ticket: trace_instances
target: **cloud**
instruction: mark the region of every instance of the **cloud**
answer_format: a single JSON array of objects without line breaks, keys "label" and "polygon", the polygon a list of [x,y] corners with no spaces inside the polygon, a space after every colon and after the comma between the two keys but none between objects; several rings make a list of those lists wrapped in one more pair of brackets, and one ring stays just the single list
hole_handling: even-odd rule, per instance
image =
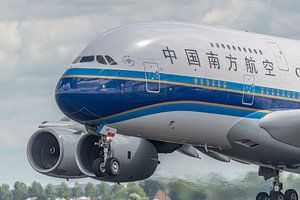
[{"label": "cloud", "polygon": [[[18,25],[18,21],[0,21],[0,70],[3,71],[8,72],[12,70],[16,65],[17,64],[18,54],[21,44],[21,38],[17,30]],[[5,73],[0,73],[0,78],[1,78],[6,77]],[[0,83],[1,83],[1,79],[0,79]]]},{"label": "cloud", "polygon": [[14,144],[14,137],[15,136],[11,135],[11,131],[10,131],[3,127],[0,127],[0,133],[1,137],[0,144],[1,148],[6,147],[4,146],[9,146]]}]

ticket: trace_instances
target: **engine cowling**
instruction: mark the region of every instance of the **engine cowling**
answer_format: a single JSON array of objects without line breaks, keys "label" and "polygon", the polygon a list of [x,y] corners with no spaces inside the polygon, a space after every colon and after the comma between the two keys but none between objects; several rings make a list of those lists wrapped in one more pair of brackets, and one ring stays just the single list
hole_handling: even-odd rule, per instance
[{"label": "engine cowling", "polygon": [[83,135],[80,131],[68,128],[56,127],[47,127],[38,130],[33,134],[29,140],[27,147],[27,157],[29,162],[33,169],[43,174],[50,176],[62,178],[78,178],[87,177],[80,170],[77,166],[75,158],[76,148],[77,143]]},{"label": "engine cowling", "polygon": [[111,145],[113,153],[113,157],[119,161],[120,165],[120,172],[116,176],[112,176],[106,175],[98,178],[92,170],[93,161],[97,158],[103,153],[101,149],[96,144],[100,138],[94,135],[88,134],[82,137],[77,144],[76,161],[79,168],[84,174],[95,179],[112,182],[128,182],[142,180],[147,178],[151,176],[155,171],[157,167],[158,163],[158,155],[157,151],[155,147],[152,143],[145,139],[134,137],[120,135],[116,135],[113,139]]}]

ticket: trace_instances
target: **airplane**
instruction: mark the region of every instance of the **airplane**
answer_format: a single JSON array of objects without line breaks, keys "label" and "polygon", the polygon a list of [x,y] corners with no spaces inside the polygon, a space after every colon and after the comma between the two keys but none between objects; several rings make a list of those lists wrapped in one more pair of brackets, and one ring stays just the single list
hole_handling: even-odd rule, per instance
[{"label": "airplane", "polygon": [[270,191],[257,193],[256,200],[298,200],[298,194],[293,188],[283,192],[283,185],[280,179],[280,173],[284,171],[300,173],[300,72],[300,41],[215,27],[174,22],[146,22],[117,27],[102,34],[88,45],[64,72],[55,89],[55,98],[58,106],[67,118],[56,122],[44,121],[29,140],[27,147],[27,156],[30,164],[37,171],[45,175],[63,178],[77,178],[88,177],[109,182],[126,182],[142,180],[151,176],[159,163],[158,154],[178,151],[186,155],[197,158],[204,154],[214,159],[224,162],[236,161],[247,164],[259,165],[259,174],[266,180],[274,178]]}]

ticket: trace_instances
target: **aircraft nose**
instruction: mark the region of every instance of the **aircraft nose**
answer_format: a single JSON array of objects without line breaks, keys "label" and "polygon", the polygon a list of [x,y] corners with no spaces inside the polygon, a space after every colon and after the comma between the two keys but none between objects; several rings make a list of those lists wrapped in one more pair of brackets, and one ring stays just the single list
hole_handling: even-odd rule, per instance
[{"label": "aircraft nose", "polygon": [[117,106],[120,99],[119,94],[120,96],[119,88],[113,83],[109,79],[97,78],[93,78],[82,76],[68,76],[64,75],[59,81],[57,85],[55,93],[55,97],[57,104],[62,112],[67,116],[72,119],[79,122],[86,122],[96,120],[114,114],[118,111],[119,107]]},{"label": "aircraft nose", "polygon": [[[92,91],[93,86],[89,83],[87,84],[83,79],[73,78],[62,78],[59,82],[56,89],[55,96],[57,104],[62,112],[67,116],[72,119],[79,122],[88,121],[94,120],[102,117],[101,114],[103,108],[96,107],[93,110],[93,105],[97,105],[96,102],[97,98],[95,92],[96,91]],[[104,102],[99,101],[100,104]]]},{"label": "aircraft nose", "polygon": [[63,113],[67,116],[74,120],[79,121],[84,120],[89,118],[90,116],[85,113],[85,110],[84,105],[80,97],[81,96],[77,81],[72,78],[61,78],[58,83],[56,89],[55,94],[55,98],[58,106]]}]

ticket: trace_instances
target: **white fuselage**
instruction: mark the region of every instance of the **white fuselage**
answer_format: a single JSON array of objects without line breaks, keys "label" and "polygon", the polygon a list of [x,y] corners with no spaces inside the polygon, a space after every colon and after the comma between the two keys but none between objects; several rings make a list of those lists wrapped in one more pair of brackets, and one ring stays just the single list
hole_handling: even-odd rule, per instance
[{"label": "white fuselage", "polygon": [[[58,104],[64,113],[71,118],[86,125],[107,124],[117,129],[119,133],[170,142],[191,144],[197,146],[206,146],[221,149],[228,149],[232,148],[232,142],[228,138],[228,133],[241,120],[257,121],[275,110],[300,109],[300,56],[300,42],[292,40],[245,32],[179,23],[143,23],[117,28],[103,34],[91,43],[80,55],[63,76],[57,88],[56,95]],[[112,64],[107,57],[105,61],[99,61],[106,54],[117,63]],[[89,56],[95,58],[88,61],[84,59]],[[70,94],[76,94],[74,99]]]}]

